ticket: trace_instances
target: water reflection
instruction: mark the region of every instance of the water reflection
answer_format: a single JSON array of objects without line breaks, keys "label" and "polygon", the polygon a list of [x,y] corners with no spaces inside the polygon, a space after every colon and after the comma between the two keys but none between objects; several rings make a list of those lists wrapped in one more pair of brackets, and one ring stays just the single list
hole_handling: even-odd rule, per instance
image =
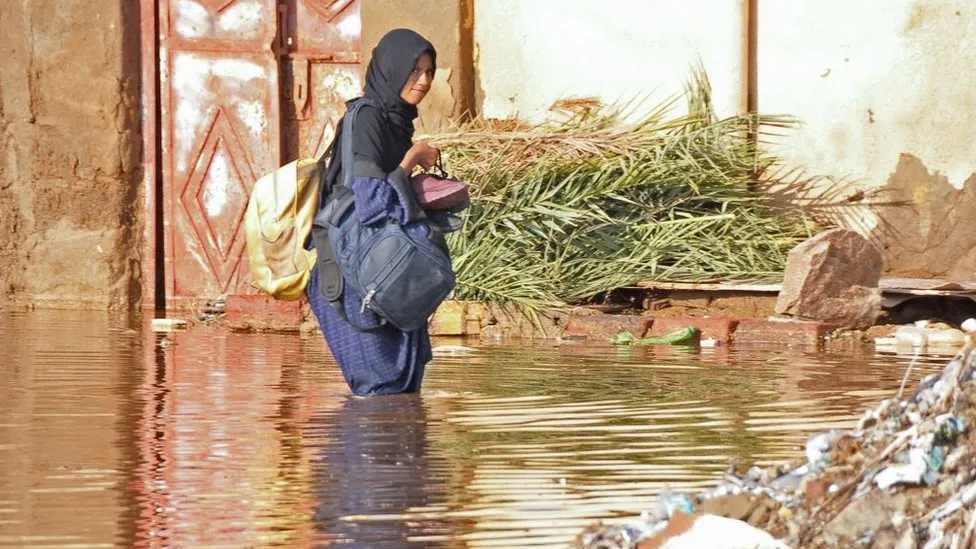
[{"label": "water reflection", "polygon": [[[347,397],[335,412],[312,419],[308,437],[317,442],[312,446],[322,455],[314,461],[316,495],[319,502],[314,516],[323,538],[350,543],[357,547],[430,547],[433,541],[449,539],[450,527],[446,520],[438,520],[432,507],[442,507],[447,497],[443,474],[446,466],[429,453],[427,430],[429,419],[421,397],[415,394],[389,397]],[[420,520],[408,517],[426,510],[435,516]]]},{"label": "water reflection", "polygon": [[252,342],[250,336],[206,330],[171,335],[150,335],[143,388],[143,415],[136,428],[140,458],[134,485],[140,510],[136,532],[138,547],[178,547],[313,546],[316,531],[312,513],[314,506],[308,496],[312,477],[310,448],[302,443],[301,425],[325,396],[310,386],[301,371],[302,353],[294,337],[268,336]]},{"label": "water reflection", "polygon": [[[337,544],[365,547],[560,547],[592,519],[622,520],[651,505],[662,488],[696,488],[713,483],[732,457],[762,463],[794,458],[810,431],[851,425],[865,406],[895,391],[910,357],[851,350],[821,353],[803,349],[746,349],[616,348],[585,346],[486,347],[468,356],[440,357],[431,365],[423,394],[377,398],[351,398],[320,337],[239,334],[203,327],[165,337],[148,331],[148,319],[126,319],[100,313],[41,312],[0,318],[0,547],[314,547]],[[946,358],[922,359],[913,376],[917,379],[940,368]]]}]

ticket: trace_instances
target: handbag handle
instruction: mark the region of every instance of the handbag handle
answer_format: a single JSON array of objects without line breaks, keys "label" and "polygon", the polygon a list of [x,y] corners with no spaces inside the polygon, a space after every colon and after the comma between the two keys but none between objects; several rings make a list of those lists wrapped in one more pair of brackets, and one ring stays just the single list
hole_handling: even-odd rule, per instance
[{"label": "handbag handle", "polygon": [[443,166],[442,155],[439,148],[437,151],[437,157],[435,162],[433,166],[424,172],[433,175],[442,179],[449,179],[449,176]]}]

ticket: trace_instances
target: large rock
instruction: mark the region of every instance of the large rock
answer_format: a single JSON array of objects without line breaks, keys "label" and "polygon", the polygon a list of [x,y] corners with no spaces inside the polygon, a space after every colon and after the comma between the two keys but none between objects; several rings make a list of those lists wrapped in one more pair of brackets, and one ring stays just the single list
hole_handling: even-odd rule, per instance
[{"label": "large rock", "polygon": [[822,233],[800,244],[789,253],[783,288],[777,300],[776,313],[830,323],[853,328],[864,328],[873,324],[881,311],[881,293],[877,288],[883,266],[883,256],[869,241],[856,232],[845,229],[833,229]]},{"label": "large rock", "polygon": [[829,538],[849,542],[859,540],[865,532],[876,531],[885,526],[892,524],[895,514],[904,513],[908,505],[908,497],[903,493],[890,495],[874,491],[854,501],[848,505],[835,517],[824,526],[824,534]]}]

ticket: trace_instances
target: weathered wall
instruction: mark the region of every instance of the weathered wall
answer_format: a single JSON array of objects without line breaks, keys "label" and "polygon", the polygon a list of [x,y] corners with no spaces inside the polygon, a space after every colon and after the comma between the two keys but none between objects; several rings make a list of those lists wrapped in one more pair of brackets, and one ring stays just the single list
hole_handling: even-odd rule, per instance
[{"label": "weathered wall", "polygon": [[761,2],[759,11],[758,90],[761,111],[797,115],[804,125],[778,146],[788,162],[805,167],[811,172],[846,179],[847,193],[885,188],[870,198],[875,201],[909,201],[912,208],[881,208],[881,224],[875,215],[867,216],[866,225],[887,250],[888,272],[916,276],[947,276],[976,279],[976,239],[969,228],[976,213],[976,191],[971,180],[964,193],[957,190],[976,173],[976,96],[972,76],[976,71],[976,7],[966,0],[807,0],[799,2]]},{"label": "weathered wall", "polygon": [[[758,105],[762,112],[794,114],[804,125],[776,145],[788,162],[844,181],[846,195],[862,189],[883,189],[874,199],[911,202],[912,208],[888,208],[866,220],[887,252],[888,273],[976,279],[976,239],[967,227],[976,213],[976,141],[970,136],[976,121],[976,96],[968,76],[976,71],[976,10],[963,0],[806,0],[798,2],[760,2],[758,16]],[[0,31],[5,47],[0,67],[0,242],[0,301],[116,307],[139,299],[143,205],[140,173],[139,3],[126,0],[8,0],[0,3]],[[437,85],[422,109],[421,132],[429,131],[473,108],[488,117],[544,117],[553,101],[569,96],[598,96],[608,102],[648,95],[647,106],[681,91],[699,57],[711,76],[719,115],[745,109],[747,70],[746,0],[618,0],[605,4],[548,0],[363,0],[363,64],[379,37],[392,27],[414,27],[434,41],[440,51]]]},{"label": "weathered wall", "polygon": [[918,156],[932,169],[942,172],[958,187],[976,170],[976,141],[971,137],[976,118],[976,97],[971,76],[976,70],[976,6],[965,0],[810,0],[802,2],[764,2],[759,13],[759,107],[766,112],[788,112],[802,118],[805,127],[782,145],[791,159],[815,170],[847,175],[874,186],[883,183],[894,169],[902,152]]},{"label": "weathered wall", "polygon": [[475,35],[478,78],[483,94],[479,103],[486,117],[501,118],[517,115],[534,120],[543,117],[554,101],[571,96],[597,96],[608,102],[648,97],[647,108],[682,91],[700,57],[713,83],[717,112],[725,116],[745,109],[747,28],[745,14],[747,0],[615,0],[611,2],[559,2],[552,0],[479,0],[475,2]]},{"label": "weathered wall", "polygon": [[[887,274],[976,279],[976,237],[970,238],[964,221],[976,217],[975,189],[959,190],[968,179],[976,179],[976,140],[971,137],[976,121],[976,95],[969,75],[976,73],[976,9],[964,0],[804,0],[791,2],[758,2],[755,14],[757,30],[755,91],[760,112],[795,115],[803,124],[776,143],[776,149],[790,166],[805,168],[810,176],[824,176],[820,190],[838,190],[844,205],[833,210],[835,218],[869,235],[886,250]],[[711,79],[720,116],[745,110],[748,87],[748,0],[618,0],[608,3],[561,2],[556,9],[552,0],[481,0],[475,2],[475,52],[481,112],[488,117],[544,118],[555,99],[571,96],[597,96],[608,102],[650,94],[647,109],[668,95],[682,92],[691,65],[700,56]]]},{"label": "weathered wall", "polygon": [[58,305],[85,306],[119,306],[138,298],[139,254],[136,239],[141,237],[139,190],[139,36],[138,3],[125,0],[7,0],[0,3],[0,34],[3,38],[4,54],[0,72],[0,243],[0,299]]}]

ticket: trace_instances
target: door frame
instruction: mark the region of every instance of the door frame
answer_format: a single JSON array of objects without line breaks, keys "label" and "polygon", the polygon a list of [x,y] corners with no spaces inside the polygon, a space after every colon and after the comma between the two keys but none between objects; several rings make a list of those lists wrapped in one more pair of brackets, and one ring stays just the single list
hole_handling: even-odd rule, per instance
[{"label": "door frame", "polygon": [[[166,235],[169,228],[166,216],[167,204],[164,195],[162,115],[163,77],[160,73],[162,48],[160,0],[140,0],[140,19],[142,110],[141,134],[142,138],[143,187],[138,204],[131,205],[142,209],[143,217],[140,271],[140,309],[155,311],[156,317],[172,311],[187,311],[186,304],[179,299],[169,300],[168,290],[175,265],[170,259],[166,247]],[[227,295],[226,313],[229,319],[250,319],[301,320],[303,305],[298,302],[283,302],[264,295]],[[285,129],[280,108],[276,114],[279,118],[279,133]],[[266,46],[274,50],[280,37],[276,35],[275,42]],[[355,59],[342,61],[359,65],[359,55]],[[277,93],[281,96],[283,83],[279,82]],[[283,142],[283,136],[279,136],[279,148]],[[283,156],[283,149],[278,150],[278,156]],[[279,165],[285,159],[278,158]],[[281,69],[279,56],[279,77]]]},{"label": "door frame", "polygon": [[160,82],[158,70],[159,61],[158,0],[141,0],[140,21],[142,64],[141,84],[142,92],[142,145],[143,185],[141,203],[144,216],[140,268],[141,309],[165,310],[165,287],[162,277],[164,273],[162,263],[163,256],[158,254],[163,251],[161,213],[161,157],[161,145],[159,129],[159,96]]}]

